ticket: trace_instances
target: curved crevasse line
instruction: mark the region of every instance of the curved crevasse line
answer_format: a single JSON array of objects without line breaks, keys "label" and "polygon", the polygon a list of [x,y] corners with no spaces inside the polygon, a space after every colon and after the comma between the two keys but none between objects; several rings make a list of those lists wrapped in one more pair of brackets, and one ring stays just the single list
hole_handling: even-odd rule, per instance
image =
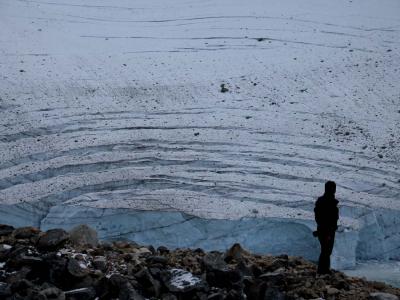
[{"label": "curved crevasse line", "polygon": [[196,160],[188,160],[166,159],[151,157],[142,157],[137,159],[126,159],[111,161],[99,161],[91,163],[84,163],[68,164],[57,167],[47,167],[46,169],[32,173],[27,173],[15,176],[0,179],[0,190],[17,185],[29,182],[37,182],[51,178],[71,174],[79,174],[100,172],[106,170],[117,170],[120,168],[148,167],[155,166],[180,166],[185,165],[190,172],[190,168],[200,167],[205,168],[209,167],[218,168],[226,168],[235,167],[232,165],[223,163],[218,161]]}]

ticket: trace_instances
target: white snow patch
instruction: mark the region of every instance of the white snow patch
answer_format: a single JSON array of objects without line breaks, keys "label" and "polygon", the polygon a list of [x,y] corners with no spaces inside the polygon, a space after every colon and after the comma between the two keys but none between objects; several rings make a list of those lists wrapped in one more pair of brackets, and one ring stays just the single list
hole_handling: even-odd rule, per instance
[{"label": "white snow patch", "polygon": [[3,244],[2,247],[3,249],[8,250],[12,248],[12,246],[7,244]]},{"label": "white snow patch", "polygon": [[191,273],[185,270],[181,269],[171,269],[170,272],[172,276],[171,281],[170,279],[170,284],[179,289],[184,289],[195,285],[201,282],[201,279],[195,276]]},{"label": "white snow patch", "polygon": [[83,269],[87,269],[87,265],[85,263],[81,262],[80,261],[79,266]]}]

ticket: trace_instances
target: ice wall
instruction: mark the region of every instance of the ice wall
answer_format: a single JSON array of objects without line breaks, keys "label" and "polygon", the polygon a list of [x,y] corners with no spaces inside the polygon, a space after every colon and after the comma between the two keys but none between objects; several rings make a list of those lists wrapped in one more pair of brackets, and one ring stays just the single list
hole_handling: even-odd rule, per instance
[{"label": "ice wall", "polygon": [[[100,238],[107,240],[126,239],[156,246],[164,245],[172,248],[183,247],[224,250],[236,242],[257,253],[285,254],[302,256],[316,262],[319,254],[319,243],[312,235],[315,225],[313,220],[293,218],[244,217],[235,220],[223,219],[207,219],[181,212],[165,211],[150,211],[130,209],[122,209],[98,208],[64,205],[58,205],[50,208],[42,219],[36,215],[36,219],[41,221],[37,225],[43,230],[54,228],[62,228],[69,229],[79,224],[88,224],[98,231]],[[341,225],[336,236],[336,241],[332,258],[332,267],[341,269],[355,267],[357,261],[399,259],[398,213],[392,211],[368,212],[359,210],[357,215],[352,216],[361,219],[360,228],[345,227]],[[27,207],[6,206],[7,211],[2,207],[0,218],[16,226],[31,225],[38,208],[31,209]],[[342,208],[342,214],[352,214],[352,209]],[[369,214],[376,214],[375,223],[371,222]],[[380,228],[378,231],[371,228]]]}]

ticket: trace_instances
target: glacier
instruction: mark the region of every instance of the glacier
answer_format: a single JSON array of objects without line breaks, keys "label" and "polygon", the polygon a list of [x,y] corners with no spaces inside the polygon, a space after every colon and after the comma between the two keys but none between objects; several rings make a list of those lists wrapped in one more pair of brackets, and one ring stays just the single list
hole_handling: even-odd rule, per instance
[{"label": "glacier", "polygon": [[400,261],[400,87],[398,81],[400,73],[400,1],[357,0],[253,1],[249,3],[237,0],[206,1],[51,0],[0,0],[0,222],[18,226],[33,225],[45,229],[60,227],[68,229],[84,222],[95,228],[104,240],[124,238],[147,244],[222,250],[237,242],[257,253],[300,255],[315,261],[319,253],[319,243],[312,235],[314,229],[313,206],[327,179],[336,181],[340,212],[340,224],[332,259],[335,269],[354,268],[364,261]]}]

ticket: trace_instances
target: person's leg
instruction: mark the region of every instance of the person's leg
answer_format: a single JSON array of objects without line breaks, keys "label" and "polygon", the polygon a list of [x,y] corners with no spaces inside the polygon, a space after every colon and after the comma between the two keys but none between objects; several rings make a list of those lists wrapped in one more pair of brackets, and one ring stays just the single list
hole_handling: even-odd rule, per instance
[{"label": "person's leg", "polygon": [[329,250],[329,235],[320,233],[318,237],[321,247],[321,251],[318,264],[318,271],[317,269],[318,274],[325,274],[329,272],[330,257]]},{"label": "person's leg", "polygon": [[335,233],[335,232],[329,234],[329,238],[327,240],[327,253],[328,257],[327,262],[327,267],[328,273],[330,270],[330,257],[332,253],[334,245]]}]

